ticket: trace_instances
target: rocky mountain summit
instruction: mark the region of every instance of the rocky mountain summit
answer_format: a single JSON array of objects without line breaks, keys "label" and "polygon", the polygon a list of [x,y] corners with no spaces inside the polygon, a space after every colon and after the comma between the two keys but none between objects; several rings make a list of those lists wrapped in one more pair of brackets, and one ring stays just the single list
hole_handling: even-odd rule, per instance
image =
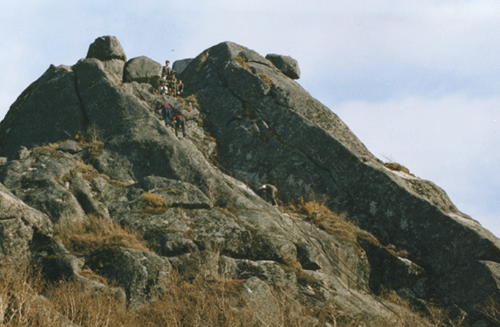
[{"label": "rocky mountain summit", "polygon": [[[220,43],[191,58],[173,63],[186,88],[181,98],[156,92],[163,65],[144,56],[128,60],[117,38],[105,35],[90,45],[86,58],[71,66],[52,66],[19,96],[0,125],[0,251],[3,268],[13,261],[39,267],[45,281],[75,280],[91,292],[106,290],[133,312],[150,305],[172,290],[177,275],[191,283],[201,276],[235,288],[223,296],[240,299],[236,304],[223,304],[242,317],[254,308],[247,326],[284,326],[273,320],[298,311],[294,326],[333,326],[357,322],[370,326],[403,326],[402,319],[413,319],[413,326],[440,325],[434,321],[422,322],[420,316],[435,318],[433,306],[447,309],[447,325],[494,326],[499,320],[486,309],[493,303],[500,303],[500,240],[467,215],[458,210],[439,186],[411,174],[404,166],[379,161],[333,112],[320,103],[297,83],[300,76],[299,64],[289,56],[270,54],[264,57],[248,48],[229,42]],[[165,102],[187,120],[187,137],[176,137],[172,126],[166,126],[156,108]],[[262,183],[271,183],[279,189],[279,206],[273,206],[255,193]],[[224,326],[205,317],[200,326]],[[6,320],[0,300],[0,324]],[[76,324],[70,316],[62,325]],[[391,301],[387,294],[397,295],[398,301]],[[296,305],[285,311],[284,303]]]}]

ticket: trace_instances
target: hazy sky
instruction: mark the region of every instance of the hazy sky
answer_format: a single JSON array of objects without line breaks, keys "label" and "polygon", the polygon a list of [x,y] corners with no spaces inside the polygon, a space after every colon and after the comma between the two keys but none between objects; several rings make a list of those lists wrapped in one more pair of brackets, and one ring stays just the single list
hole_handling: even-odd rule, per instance
[{"label": "hazy sky", "polygon": [[423,0],[419,1],[359,0],[264,0],[236,1],[232,0],[122,1],[3,0],[0,16],[0,120],[4,117],[10,106],[25,88],[43,74],[50,65],[72,65],[86,56],[89,45],[98,37],[111,34],[119,39],[129,59],[144,55],[161,62],[195,57],[204,50],[223,41],[232,41],[254,50],[264,56],[269,53],[290,55],[298,60],[302,74],[298,82],[316,98],[341,117],[373,154],[381,159],[399,162],[419,177],[433,181],[445,190],[460,210],[470,215],[500,237],[500,1],[479,0],[469,1]]}]

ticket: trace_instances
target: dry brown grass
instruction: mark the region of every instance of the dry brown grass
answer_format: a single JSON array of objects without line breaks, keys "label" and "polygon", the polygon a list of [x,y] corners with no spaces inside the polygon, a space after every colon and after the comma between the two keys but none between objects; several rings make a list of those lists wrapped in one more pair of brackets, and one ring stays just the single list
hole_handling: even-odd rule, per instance
[{"label": "dry brown grass", "polygon": [[124,247],[149,251],[140,235],[133,233],[122,227],[113,220],[92,216],[91,215],[85,220],[72,222],[60,220],[55,226],[57,237],[61,240],[68,250],[77,255],[89,255],[96,252],[111,248],[120,247]]},{"label": "dry brown grass", "polygon": [[149,192],[144,192],[143,195],[143,197],[147,206],[154,207],[162,207],[166,205],[161,197]]},{"label": "dry brown grass", "polygon": [[185,109],[189,112],[193,111],[191,110],[193,109],[191,108],[201,111],[201,107],[195,94],[192,94],[185,98],[179,97],[177,98],[183,105]]},{"label": "dry brown grass", "polygon": [[258,77],[262,79],[269,87],[273,87],[274,85],[274,84],[273,80],[269,78],[269,77],[264,74],[259,74]]},{"label": "dry brown grass", "polygon": [[57,151],[57,147],[61,146],[65,142],[59,142],[55,143],[51,143],[44,145],[34,146],[31,150],[32,155],[36,158],[41,155],[50,156],[57,158],[63,157],[63,155]]},{"label": "dry brown grass", "polygon": [[56,326],[55,322],[57,319],[57,314],[50,309],[50,305],[42,301],[37,292],[40,288],[40,275],[28,270],[25,265],[18,265],[11,263],[2,263],[2,267],[0,270],[0,326],[31,326],[35,327]]},{"label": "dry brown grass", "polygon": [[[68,320],[77,326],[98,327],[126,327],[139,326],[154,327],[167,326],[220,327],[239,326],[244,327],[257,326],[286,327],[325,326],[326,323],[338,327],[381,326],[387,327],[464,326],[448,322],[444,311],[436,311],[428,318],[423,318],[411,312],[407,304],[393,291],[387,291],[383,293],[384,300],[398,305],[399,312],[394,319],[386,320],[367,321],[364,316],[354,316],[333,306],[318,307],[305,305],[292,293],[286,289],[271,290],[271,296],[265,299],[244,297],[248,290],[244,280],[230,279],[220,274],[219,251],[211,251],[204,259],[193,258],[189,273],[172,273],[167,292],[158,295],[153,302],[144,304],[141,308],[135,311],[128,310],[125,303],[120,302],[112,292],[103,290],[99,291],[83,288],[78,281],[62,281],[50,284],[44,284],[38,273],[11,265],[0,270],[0,325],[5,327],[24,326],[41,327],[68,326]],[[37,295],[42,294],[45,298]]]},{"label": "dry brown grass", "polygon": [[378,240],[368,232],[361,229],[352,222],[348,220],[345,213],[335,213],[323,204],[321,204],[316,201],[305,202],[302,197],[300,198],[298,204],[292,205],[295,210],[307,215],[308,219],[315,225],[321,229],[344,240],[354,243],[357,243],[358,237],[366,239],[376,244],[379,244]]},{"label": "dry brown grass", "polygon": [[209,57],[209,53],[207,50],[200,55],[200,61],[196,69],[197,74],[199,74],[203,69],[207,63]]},{"label": "dry brown grass", "polygon": [[468,327],[464,320],[465,317],[460,317],[455,320],[451,319],[448,311],[438,305],[432,304],[426,305],[428,313],[426,316],[418,313],[403,299],[393,290],[382,288],[380,296],[381,299],[394,304],[398,307],[392,307],[396,314],[396,320],[386,326],[393,327],[406,326],[425,327],[440,326],[459,327]]},{"label": "dry brown grass", "polygon": [[486,316],[488,320],[496,325],[500,326],[500,303],[496,300],[491,297],[486,300],[485,305],[480,311],[480,312]]},{"label": "dry brown grass", "polygon": [[253,73],[252,69],[251,68],[248,64],[248,62],[246,58],[240,55],[237,56],[232,58],[233,62],[234,61],[244,68]]},{"label": "dry brown grass", "polygon": [[[90,164],[86,163],[82,160],[76,162],[76,171],[80,172],[85,180],[90,181],[97,177],[101,177],[111,184],[117,186],[128,187],[136,184],[136,182],[132,183],[126,183],[112,179],[108,176],[104,174],[100,173]],[[66,178],[71,178],[71,176],[75,172],[71,172]]]},{"label": "dry brown grass", "polygon": [[43,295],[50,301],[54,309],[61,313],[77,326],[93,326],[97,327],[114,326],[132,326],[129,321],[131,315],[127,311],[125,304],[121,303],[115,299],[114,295],[108,291],[103,291],[96,293],[95,291],[83,289],[79,283],[75,281],[65,281],[48,286]]},{"label": "dry brown grass", "polygon": [[91,125],[86,132],[80,132],[75,136],[75,140],[84,148],[90,150],[90,158],[95,158],[99,156],[102,152],[104,148],[104,142],[101,141],[98,129],[95,125]]},{"label": "dry brown grass", "polygon": [[165,203],[162,197],[152,193],[148,192],[144,192],[140,200],[136,201],[134,205],[139,208],[141,213],[146,215],[153,214],[160,214],[166,211],[171,204],[172,203]]},{"label": "dry brown grass", "polygon": [[409,169],[398,163],[394,162],[386,162],[388,163],[384,163],[384,166],[389,169],[395,171],[400,171],[414,177],[416,176],[412,174]]}]

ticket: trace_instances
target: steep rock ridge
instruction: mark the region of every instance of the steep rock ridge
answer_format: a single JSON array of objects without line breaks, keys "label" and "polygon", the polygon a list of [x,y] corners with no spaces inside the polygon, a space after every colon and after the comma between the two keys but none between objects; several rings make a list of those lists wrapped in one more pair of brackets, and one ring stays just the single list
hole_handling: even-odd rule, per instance
[{"label": "steep rock ridge", "polygon": [[[220,273],[229,278],[246,280],[243,286],[269,301],[273,297],[268,287],[287,288],[304,303],[375,318],[393,319],[396,311],[404,310],[377,298],[369,288],[378,293],[378,286],[395,288],[412,303],[424,304],[430,299],[461,308],[473,315],[488,295],[499,300],[499,240],[455,207],[441,188],[406,173],[389,169],[369,151],[337,116],[312,97],[271,61],[244,47],[227,42],[214,46],[188,62],[180,77],[197,101],[155,94],[154,86],[160,65],[145,57],[135,58],[126,63],[126,56],[117,39],[109,36],[96,39],[86,57],[71,67],[52,67],[19,97],[0,126],[0,155],[9,158],[0,161],[0,218],[3,255],[28,258],[33,249],[35,261],[44,264],[46,274],[60,279],[59,270],[67,278],[77,277],[90,288],[99,289],[106,286],[81,275],[84,266],[117,284],[133,309],[153,299],[155,292],[165,291],[172,269],[188,274],[193,262],[213,265],[215,255]],[[311,223],[316,213],[308,217],[273,207],[255,195],[251,189],[266,181],[278,186],[282,196],[312,198],[326,195],[330,206],[342,211],[379,237],[382,245],[372,238],[363,237],[357,242],[327,232]],[[120,245],[83,254],[69,251],[52,238],[54,225],[89,221],[97,217],[142,233],[150,251]],[[152,108],[165,102],[187,119],[188,137],[179,139]],[[389,243],[408,251],[408,259],[400,258],[383,247]],[[20,146],[29,147],[21,155],[17,156]]]},{"label": "steep rock ridge", "polygon": [[[469,274],[468,265],[476,265],[480,259],[489,261],[484,269],[492,280],[487,286],[480,282],[470,281],[485,294],[500,295],[497,283],[500,278],[495,267],[500,263],[500,241],[478,223],[459,211],[451,202],[444,191],[432,183],[402,172],[387,169],[380,160],[374,157],[337,116],[313,98],[296,83],[274,67],[269,61],[253,51],[230,42],[224,42],[205,51],[192,61],[181,75],[187,87],[187,92],[196,95],[203,109],[210,132],[217,140],[218,158],[225,167],[235,172],[241,180],[258,185],[266,181],[278,186],[282,197],[289,196],[296,198],[313,194],[328,196],[331,205],[359,222],[361,226],[378,236],[384,244],[393,244],[410,252],[410,258],[424,268],[428,274],[425,279],[427,299],[432,295],[450,304],[456,303],[470,312],[474,311],[477,303],[460,297],[464,293],[458,282],[446,292],[438,292],[441,279],[465,280]],[[450,293],[455,294],[454,301],[450,300]]]}]

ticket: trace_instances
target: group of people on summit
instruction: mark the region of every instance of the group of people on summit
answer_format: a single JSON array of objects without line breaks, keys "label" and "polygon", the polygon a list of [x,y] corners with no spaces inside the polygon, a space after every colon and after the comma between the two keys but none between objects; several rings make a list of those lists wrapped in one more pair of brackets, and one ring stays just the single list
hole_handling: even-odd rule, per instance
[{"label": "group of people on summit", "polygon": [[159,88],[160,94],[171,94],[175,97],[181,94],[184,90],[184,86],[182,80],[178,80],[175,76],[175,71],[169,67],[170,61],[167,60],[162,70],[162,75],[160,81],[160,86]]}]

